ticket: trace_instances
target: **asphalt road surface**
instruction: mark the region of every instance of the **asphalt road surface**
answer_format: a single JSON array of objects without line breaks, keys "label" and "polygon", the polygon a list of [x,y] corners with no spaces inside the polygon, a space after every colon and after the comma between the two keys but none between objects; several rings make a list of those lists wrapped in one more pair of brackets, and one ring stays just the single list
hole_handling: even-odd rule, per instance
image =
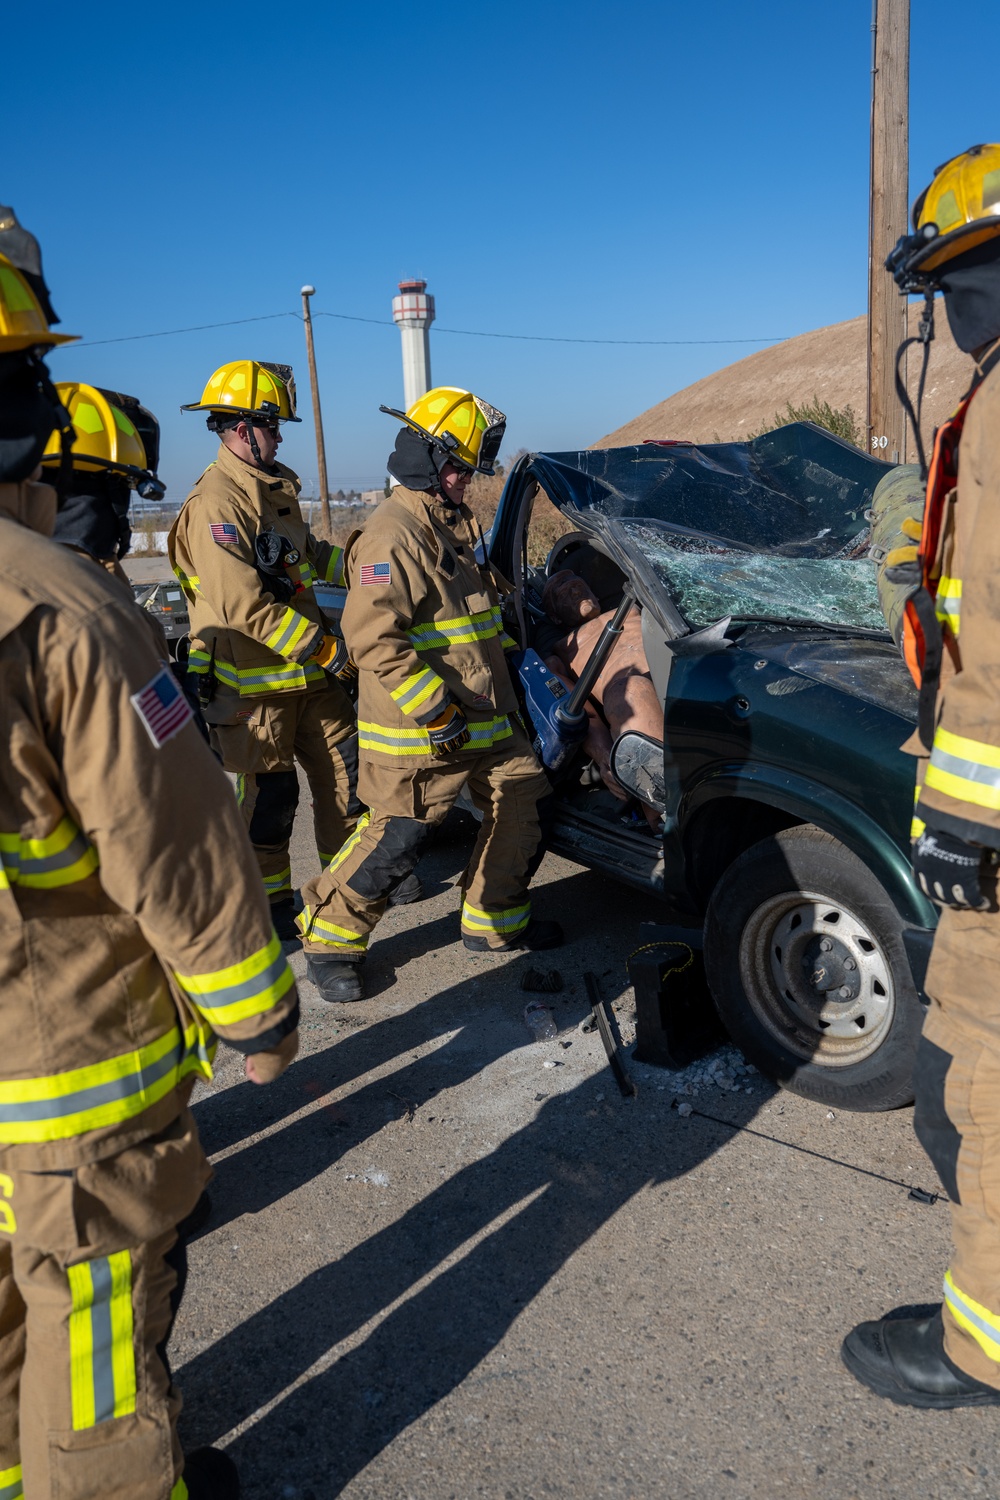
[{"label": "asphalt road surface", "polygon": [[[1000,1497],[1000,1411],[919,1414],[872,1397],[839,1364],[839,1343],[852,1323],[897,1305],[935,1302],[949,1251],[947,1205],[914,1203],[901,1183],[937,1187],[905,1112],[873,1116],[830,1113],[742,1072],[733,1048],[681,1075],[631,1063],[639,1097],[621,1099],[597,1037],[578,1030],[587,1010],[582,974],[593,969],[629,1037],[626,957],[639,943],[639,921],[660,919],[655,903],[550,856],[536,881],[536,912],[564,922],[568,944],[550,955],[469,956],[457,942],[457,879],[468,852],[468,827],[449,823],[421,867],[428,898],[387,915],[369,952],[370,1000],[330,1007],[303,983],[302,1055],[284,1079],[264,1089],[243,1082],[237,1058],[223,1047],[214,1088],[200,1090],[195,1111],[215,1168],[213,1221],[190,1249],[190,1280],[170,1351],[185,1398],[184,1444],[223,1443],[240,1464],[247,1500],[540,1500],[549,1496],[588,1500],[904,1497]],[[539,965],[561,969],[567,988],[555,998],[560,1037],[534,1044],[524,1025],[520,974]],[[314,867],[305,795],[296,832],[294,875],[300,881]]]}]

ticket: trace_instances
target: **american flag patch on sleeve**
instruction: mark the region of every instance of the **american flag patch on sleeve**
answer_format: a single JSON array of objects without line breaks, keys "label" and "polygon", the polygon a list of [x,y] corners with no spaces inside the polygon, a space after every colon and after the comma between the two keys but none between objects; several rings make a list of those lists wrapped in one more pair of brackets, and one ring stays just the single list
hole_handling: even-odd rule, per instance
[{"label": "american flag patch on sleeve", "polygon": [[389,562],[382,562],[378,563],[362,565],[360,571],[360,582],[361,586],[382,585],[390,584],[391,571]]},{"label": "american flag patch on sleeve", "polygon": [[210,523],[210,528],[213,540],[220,546],[229,547],[236,547],[240,544],[236,527],[230,523]]},{"label": "american flag patch on sleeve", "polygon": [[130,700],[157,750],[176,734],[192,717],[192,711],[170,669],[165,666],[142,690],[130,696]]}]

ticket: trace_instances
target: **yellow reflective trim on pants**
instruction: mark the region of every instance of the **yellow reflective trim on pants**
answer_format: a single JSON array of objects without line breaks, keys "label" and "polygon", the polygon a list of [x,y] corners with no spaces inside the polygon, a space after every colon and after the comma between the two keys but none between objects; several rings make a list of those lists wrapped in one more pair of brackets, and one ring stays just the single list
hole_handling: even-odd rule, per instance
[{"label": "yellow reflective trim on pants", "polygon": [[299,645],[307,630],[316,630],[317,626],[299,612],[288,606],[285,611],[280,625],[265,642],[267,648],[283,656],[290,657],[295,648]]},{"label": "yellow reflective trim on pants", "polygon": [[[428,755],[432,754],[430,738],[426,730],[418,728],[391,727],[358,720],[359,749],[379,752],[393,756],[405,756]],[[506,715],[489,720],[469,723],[470,741],[456,753],[458,758],[469,753],[482,753],[511,736],[513,731]]]},{"label": "yellow reflective trim on pants", "polygon": [[292,889],[291,884],[291,873],[290,866],[276,874],[263,877],[264,888],[270,897],[278,895],[286,891],[290,893]]},{"label": "yellow reflective trim on pants", "polygon": [[368,934],[360,934],[313,915],[311,908],[306,906],[297,919],[303,938],[332,947],[358,952],[367,951]]},{"label": "yellow reflective trim on pants", "polygon": [[21,1464],[18,1464],[0,1471],[0,1500],[23,1500],[23,1481]]},{"label": "yellow reflective trim on pants", "polygon": [[182,1475],[175,1482],[171,1490],[169,1500],[188,1500],[189,1494],[187,1485]]},{"label": "yellow reflective trim on pants", "polygon": [[956,1285],[949,1269],[945,1274],[943,1287],[945,1300],[956,1322],[972,1336],[991,1360],[1000,1363],[1000,1317],[961,1291]]},{"label": "yellow reflective trim on pants", "polygon": [[363,832],[370,824],[370,812],[366,812],[361,817],[354,830],[337,853],[326,861],[325,868],[327,873],[334,871],[345,861],[358,845]]},{"label": "yellow reflective trim on pants", "polygon": [[437,692],[446,690],[442,679],[428,667],[408,677],[399,686],[391,691],[390,695],[403,713],[411,714]]},{"label": "yellow reflective trim on pants", "polygon": [[191,1026],[183,1036],[176,1025],[155,1042],[95,1064],[49,1076],[0,1082],[0,1144],[37,1143],[68,1138],[108,1125],[119,1124],[144,1111],[176,1087],[179,1081],[194,1071],[211,1080],[211,1055],[207,1039]]},{"label": "yellow reflective trim on pants", "polygon": [[75,883],[86,878],[100,866],[97,852],[70,817],[64,816],[50,835],[40,839],[23,838],[19,833],[0,833],[0,865],[4,870],[8,885],[19,884],[29,888],[52,889]]},{"label": "yellow reflective trim on pants", "polygon": [[953,734],[939,725],[936,731],[930,761],[925,777],[925,784],[958,800],[994,810],[1000,810],[1000,747]]},{"label": "yellow reflective trim on pants", "polygon": [[226,1026],[268,1011],[293,986],[294,978],[283,953],[279,939],[273,930],[270,942],[247,959],[219,970],[197,975],[183,975],[175,972],[175,977],[199,1010],[213,1026]]},{"label": "yellow reflective trim on pants", "polygon": [[507,937],[524,929],[527,925],[530,918],[530,901],[516,907],[492,912],[472,906],[469,902],[463,902],[461,922],[462,929],[473,935],[490,934]]},{"label": "yellow reflective trim on pants", "polygon": [[67,1268],[72,1307],[69,1319],[70,1368],[73,1427],[77,1432],[136,1411],[136,1380],[132,1299],[131,1253],[126,1250]]},{"label": "yellow reflective trim on pants", "polygon": [[242,807],[245,803],[247,787],[247,779],[245,773],[237,773],[235,779],[235,788],[237,801],[238,805]]}]

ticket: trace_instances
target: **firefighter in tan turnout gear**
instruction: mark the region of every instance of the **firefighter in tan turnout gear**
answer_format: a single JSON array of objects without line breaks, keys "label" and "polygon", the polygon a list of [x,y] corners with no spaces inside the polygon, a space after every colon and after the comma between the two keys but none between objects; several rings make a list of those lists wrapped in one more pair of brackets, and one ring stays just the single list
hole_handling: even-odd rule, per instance
[{"label": "firefighter in tan turnout gear", "polygon": [[3,1499],[234,1500],[240,1491],[234,1465],[209,1448],[183,1458],[175,1432],[179,1403],[164,1352],[184,1282],[184,1255],[175,1226],[190,1213],[210,1174],[187,1102],[195,1077],[210,1078],[215,1031],[247,1056],[247,1075],[258,1083],[276,1076],[296,1053],[298,1005],[294,982],[277,940],[246,835],[225,777],[191,723],[191,711],[115,579],[49,538],[56,518],[57,492],[40,481],[39,461],[54,425],[61,430],[67,458],[74,434],[40,356],[61,337],[50,333],[34,283],[0,254],[0,678],[5,753],[0,762],[0,1488]]},{"label": "firefighter in tan turnout gear", "polygon": [[477,951],[551,947],[563,940],[557,923],[532,920],[527,890],[539,838],[538,803],[550,790],[520,725],[504,650],[516,646],[503,630],[498,592],[488,566],[476,560],[481,533],[463,497],[473,472],[492,473],[506,418],[468,391],[443,387],[428,392],[405,413],[390,412],[404,422],[387,467],[399,484],[379,506],[351,549],[348,567],[350,587],[343,619],[345,636],[359,671],[359,796],[369,810],[324,875],[303,888],[304,909],[299,918],[310,976],[328,1001],[361,998],[361,970],[369,935],[382,915],[392,886],[411,872],[430,828],[442,820],[465,783],[484,820],[463,883],[461,930],[466,947]]},{"label": "firefighter in tan turnout gear", "polygon": [[360,810],[355,798],[357,746],[354,710],[339,679],[355,675],[342,640],[324,621],[313,591],[314,582],[342,583],[342,549],[313,537],[301,515],[297,475],[275,461],[283,422],[297,420],[290,368],[245,360],[224,365],[210,378],[200,401],[182,409],[206,412],[209,429],[221,435],[217,457],[197,482],[168,536],[169,561],[189,598],[192,644],[187,669],[226,769],[238,774],[238,793],[280,937],[296,938],[289,846],[298,797],[297,760],[305,771],[312,791],[316,840],[321,865],[328,864],[353,828]]},{"label": "firefighter in tan turnout gear", "polygon": [[973,356],[969,392],[952,417],[937,431],[928,479],[919,548],[902,546],[888,560],[898,581],[916,585],[904,609],[904,653],[920,688],[918,736],[906,747],[923,756],[914,830],[913,867],[923,890],[942,907],[925,986],[931,1001],[916,1059],[914,1129],[935,1165],[951,1203],[954,1253],[944,1279],[942,1307],[929,1317],[892,1316],[857,1326],[844,1342],[843,1357],[852,1373],[873,1390],[902,1404],[939,1408],[1000,1404],[1000,914],[997,907],[997,862],[1000,851],[1000,144],[972,148],[941,167],[914,209],[914,234],[901,240],[887,263],[905,293],[924,292],[926,333],[936,290],[942,292],[955,343]]}]

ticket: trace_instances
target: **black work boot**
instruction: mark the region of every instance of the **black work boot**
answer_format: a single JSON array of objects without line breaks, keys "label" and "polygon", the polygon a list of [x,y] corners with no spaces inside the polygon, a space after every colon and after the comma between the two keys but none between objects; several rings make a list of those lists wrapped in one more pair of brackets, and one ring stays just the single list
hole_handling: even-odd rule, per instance
[{"label": "black work boot", "polygon": [[942,1317],[940,1306],[931,1316],[888,1318],[859,1323],[845,1338],[841,1351],[843,1362],[852,1375],[874,1392],[897,1403],[921,1408],[943,1409],[1000,1405],[1000,1391],[967,1375],[950,1360],[944,1350]]},{"label": "black work boot", "polygon": [[499,946],[491,946],[485,935],[473,935],[463,934],[463,943],[467,950],[474,952],[506,953],[522,949],[533,951],[561,946],[564,941],[564,935],[560,924],[554,921],[545,921],[532,918],[524,929]]},{"label": "black work boot", "polygon": [[387,900],[388,907],[392,907],[414,903],[423,898],[423,890],[421,882],[415,873],[411,873],[400,881],[389,893]]},{"label": "black work boot", "polygon": [[351,960],[321,958],[307,953],[306,961],[307,977],[316,987],[322,999],[329,1002],[348,1002],[362,999],[364,991],[361,970],[363,959]]},{"label": "black work boot", "polygon": [[300,934],[295,922],[296,912],[295,900],[292,896],[270,904],[270,916],[279,940],[283,942],[298,940]]},{"label": "black work boot", "polygon": [[241,1488],[238,1471],[232,1459],[222,1451],[211,1447],[202,1447],[185,1456],[183,1478],[190,1500],[240,1500]]}]

